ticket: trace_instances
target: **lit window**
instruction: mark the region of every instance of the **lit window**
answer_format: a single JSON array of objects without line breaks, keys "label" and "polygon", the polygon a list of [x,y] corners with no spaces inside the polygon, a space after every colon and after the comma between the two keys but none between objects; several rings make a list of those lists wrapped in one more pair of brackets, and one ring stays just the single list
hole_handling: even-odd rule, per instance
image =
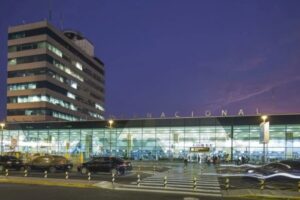
[{"label": "lit window", "polygon": [[8,65],[16,65],[17,63],[16,58],[12,59],[9,59],[8,61]]},{"label": "lit window", "polygon": [[75,89],[77,89],[77,82],[76,82],[72,80],[70,82],[70,86]]},{"label": "lit window", "polygon": [[47,42],[47,46],[48,50],[49,50],[56,54],[57,56],[62,57],[63,57],[63,55],[61,51],[55,47],[48,43]]},{"label": "lit window", "polygon": [[97,113],[92,112],[88,112],[91,117],[92,115],[92,117],[100,119],[104,119],[105,118],[101,115]]},{"label": "lit window", "polygon": [[96,103],[95,104],[95,108],[99,110],[104,111],[104,108],[100,105]]},{"label": "lit window", "polygon": [[69,92],[67,93],[67,97],[68,97],[72,99],[76,99],[76,96],[73,94]]},{"label": "lit window", "polygon": [[46,42],[39,42],[37,45],[38,48],[46,48]]},{"label": "lit window", "polygon": [[20,90],[32,89],[36,89],[36,84],[34,83],[31,83],[27,84],[12,84],[8,85],[8,89],[9,91]]},{"label": "lit window", "polygon": [[77,68],[81,70],[83,69],[82,66],[82,64],[78,62],[77,61],[75,65],[76,67]]},{"label": "lit window", "polygon": [[68,74],[74,77],[83,82],[84,81],[82,77],[79,75],[75,73],[69,68],[65,66],[65,65],[54,59],[53,61],[53,65],[57,67]]},{"label": "lit window", "polygon": [[47,95],[43,95],[41,96],[37,95],[33,95],[31,96],[21,96],[15,97],[11,99],[11,102],[18,103],[22,103],[39,102],[48,102],[52,104],[56,105],[69,109],[76,111],[77,111],[77,107],[73,104],[51,96]]}]

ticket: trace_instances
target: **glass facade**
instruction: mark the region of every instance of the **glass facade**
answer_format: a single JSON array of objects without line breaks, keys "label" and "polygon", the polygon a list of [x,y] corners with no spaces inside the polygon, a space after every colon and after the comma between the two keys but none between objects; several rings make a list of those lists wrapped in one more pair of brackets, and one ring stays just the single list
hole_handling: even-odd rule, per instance
[{"label": "glass facade", "polygon": [[[259,124],[253,125],[218,124],[212,125],[191,125],[175,126],[171,125],[167,126],[155,124],[155,126],[147,125],[148,120],[142,120],[142,124],[133,126],[129,125],[118,127],[117,123],[125,123],[116,121],[116,127],[108,128],[106,121],[100,121],[101,126],[94,122],[75,122],[71,125],[59,123],[56,124],[57,128],[52,128],[51,123],[45,124],[45,128],[36,128],[34,123],[29,126],[26,123],[26,128],[20,125],[10,130],[4,130],[1,136],[2,146],[4,152],[13,151],[20,151],[26,153],[47,153],[52,154],[67,155],[71,158],[76,158],[82,154],[86,159],[92,155],[113,155],[138,160],[182,159],[186,157],[194,158],[196,154],[206,155],[218,155],[223,162],[235,160],[240,156],[245,156],[249,158],[251,163],[258,163],[262,161],[263,151],[263,144],[260,143],[260,129]],[[299,124],[278,124],[270,125],[270,138],[269,142],[266,146],[266,154],[269,161],[274,161],[286,159],[300,159],[300,121]],[[209,151],[201,153],[190,152],[190,147],[209,147]],[[133,120],[126,123],[137,123]]]}]

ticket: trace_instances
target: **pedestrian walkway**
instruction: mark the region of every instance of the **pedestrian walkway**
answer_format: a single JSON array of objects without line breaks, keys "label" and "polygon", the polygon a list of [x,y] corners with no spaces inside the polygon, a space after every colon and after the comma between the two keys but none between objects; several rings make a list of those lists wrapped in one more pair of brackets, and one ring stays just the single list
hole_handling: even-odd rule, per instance
[{"label": "pedestrian walkway", "polygon": [[168,193],[179,194],[184,194],[204,196],[208,196],[221,197],[221,191],[217,176],[215,175],[205,175],[208,174],[216,174],[214,166],[210,166],[195,164],[190,164],[185,168],[181,165],[170,170],[165,172],[156,172],[151,176],[141,180],[138,185],[138,180],[127,185],[122,185],[114,189],[124,190],[128,190],[154,192]]}]

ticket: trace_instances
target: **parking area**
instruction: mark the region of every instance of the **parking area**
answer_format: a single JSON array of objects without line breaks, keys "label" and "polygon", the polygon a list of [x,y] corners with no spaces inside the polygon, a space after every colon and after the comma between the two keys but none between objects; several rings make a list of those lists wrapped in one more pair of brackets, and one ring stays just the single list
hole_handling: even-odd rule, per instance
[{"label": "parking area", "polygon": [[247,176],[243,172],[246,170],[241,166],[230,167],[219,165],[211,165],[195,163],[189,163],[186,167],[183,162],[136,161],[132,161],[133,169],[121,175],[105,172],[101,172],[86,174],[82,174],[74,169],[68,172],[60,171],[53,173],[42,171],[31,171],[26,173],[26,171],[10,170],[0,172],[0,183],[3,184],[11,183],[40,185],[76,187],[106,189],[118,191],[139,192],[144,192],[198,196],[203,196],[219,198],[251,198],[255,196],[268,197],[274,197],[284,199],[285,197],[292,198],[298,198],[300,195],[300,179],[279,176],[271,178],[263,179]]},{"label": "parking area", "polygon": [[216,166],[216,170],[218,174],[218,178],[224,197],[228,196],[233,197],[253,197],[285,199],[299,199],[300,195],[300,177],[297,171],[284,172],[279,170],[277,165],[281,165],[280,163],[277,162],[264,165],[222,165]]}]

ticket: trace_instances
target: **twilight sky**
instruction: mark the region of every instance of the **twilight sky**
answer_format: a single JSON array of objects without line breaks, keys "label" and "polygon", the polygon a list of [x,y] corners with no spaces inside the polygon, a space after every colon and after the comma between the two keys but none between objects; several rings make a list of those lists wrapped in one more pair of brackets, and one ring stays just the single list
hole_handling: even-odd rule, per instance
[{"label": "twilight sky", "polygon": [[[242,107],[246,114],[254,114],[257,107],[264,113],[300,113],[300,0],[206,0],[52,0],[53,15],[52,24],[61,27],[60,19],[63,19],[63,28],[79,30],[84,35],[93,42],[96,48],[96,55],[105,63],[106,77],[106,116],[113,114],[118,117],[131,117],[135,115],[142,117],[151,112],[153,116],[159,116],[161,112],[165,112],[167,116],[173,116],[177,110],[181,116],[186,116],[193,111],[197,115],[204,115],[205,110],[211,110],[214,115],[220,115],[220,109],[227,109],[229,114],[234,115]],[[43,20],[48,17],[48,0],[1,0],[0,15],[0,93],[0,120],[5,117],[6,109],[7,26]]]}]

